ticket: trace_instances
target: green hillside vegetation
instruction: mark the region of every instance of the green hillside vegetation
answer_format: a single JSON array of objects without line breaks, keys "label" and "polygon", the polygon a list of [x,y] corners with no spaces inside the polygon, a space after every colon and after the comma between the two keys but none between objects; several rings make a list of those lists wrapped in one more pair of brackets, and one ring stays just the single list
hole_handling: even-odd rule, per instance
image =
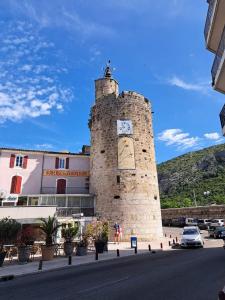
[{"label": "green hillside vegetation", "polygon": [[[195,200],[194,193],[196,196],[196,201],[197,205],[220,204],[225,204],[225,144],[221,144],[183,155],[158,165],[158,176],[161,201],[161,207],[165,208],[186,207],[195,205]],[[207,197],[203,194],[207,191],[211,192]]]}]

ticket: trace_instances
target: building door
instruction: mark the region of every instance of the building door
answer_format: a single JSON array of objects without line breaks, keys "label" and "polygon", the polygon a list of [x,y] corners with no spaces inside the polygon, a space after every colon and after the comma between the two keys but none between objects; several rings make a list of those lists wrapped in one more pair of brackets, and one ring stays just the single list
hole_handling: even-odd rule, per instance
[{"label": "building door", "polygon": [[66,180],[64,179],[58,179],[57,182],[57,194],[65,194],[66,192]]}]

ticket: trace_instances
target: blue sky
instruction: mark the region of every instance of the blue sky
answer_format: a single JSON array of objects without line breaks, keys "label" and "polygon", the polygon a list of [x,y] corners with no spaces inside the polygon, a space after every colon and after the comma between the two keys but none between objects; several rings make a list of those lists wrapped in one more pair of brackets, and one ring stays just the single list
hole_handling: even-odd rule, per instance
[{"label": "blue sky", "polygon": [[94,102],[94,80],[102,76],[102,70],[107,60],[111,59],[114,69],[114,76],[119,82],[121,90],[133,90],[143,94],[152,102],[154,114],[154,128],[157,162],[161,162],[187,152],[223,142],[218,115],[224,103],[224,96],[212,90],[210,72],[214,56],[205,49],[203,32],[207,10],[207,1],[185,0],[106,0],[76,0],[51,0],[47,1],[43,0],[1,0],[0,9],[0,147],[15,147],[32,149],[80,151],[82,144],[90,144],[90,134],[87,126],[90,108]]}]

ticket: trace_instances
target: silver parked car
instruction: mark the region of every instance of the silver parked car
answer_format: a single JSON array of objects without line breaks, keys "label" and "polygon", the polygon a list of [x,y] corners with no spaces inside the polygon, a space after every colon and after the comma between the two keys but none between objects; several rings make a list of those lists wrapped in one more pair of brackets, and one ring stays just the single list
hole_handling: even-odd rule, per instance
[{"label": "silver parked car", "polygon": [[182,248],[195,247],[203,247],[203,241],[200,232],[199,228],[196,226],[189,226],[183,228],[183,231],[181,239],[181,246]]}]

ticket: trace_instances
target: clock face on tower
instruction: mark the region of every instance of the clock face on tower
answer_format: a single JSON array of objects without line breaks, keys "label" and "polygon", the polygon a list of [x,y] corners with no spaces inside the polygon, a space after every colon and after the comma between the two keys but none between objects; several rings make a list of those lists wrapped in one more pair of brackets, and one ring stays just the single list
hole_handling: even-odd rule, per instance
[{"label": "clock face on tower", "polygon": [[118,135],[127,134],[133,134],[133,130],[132,121],[130,120],[117,120],[117,133]]}]

